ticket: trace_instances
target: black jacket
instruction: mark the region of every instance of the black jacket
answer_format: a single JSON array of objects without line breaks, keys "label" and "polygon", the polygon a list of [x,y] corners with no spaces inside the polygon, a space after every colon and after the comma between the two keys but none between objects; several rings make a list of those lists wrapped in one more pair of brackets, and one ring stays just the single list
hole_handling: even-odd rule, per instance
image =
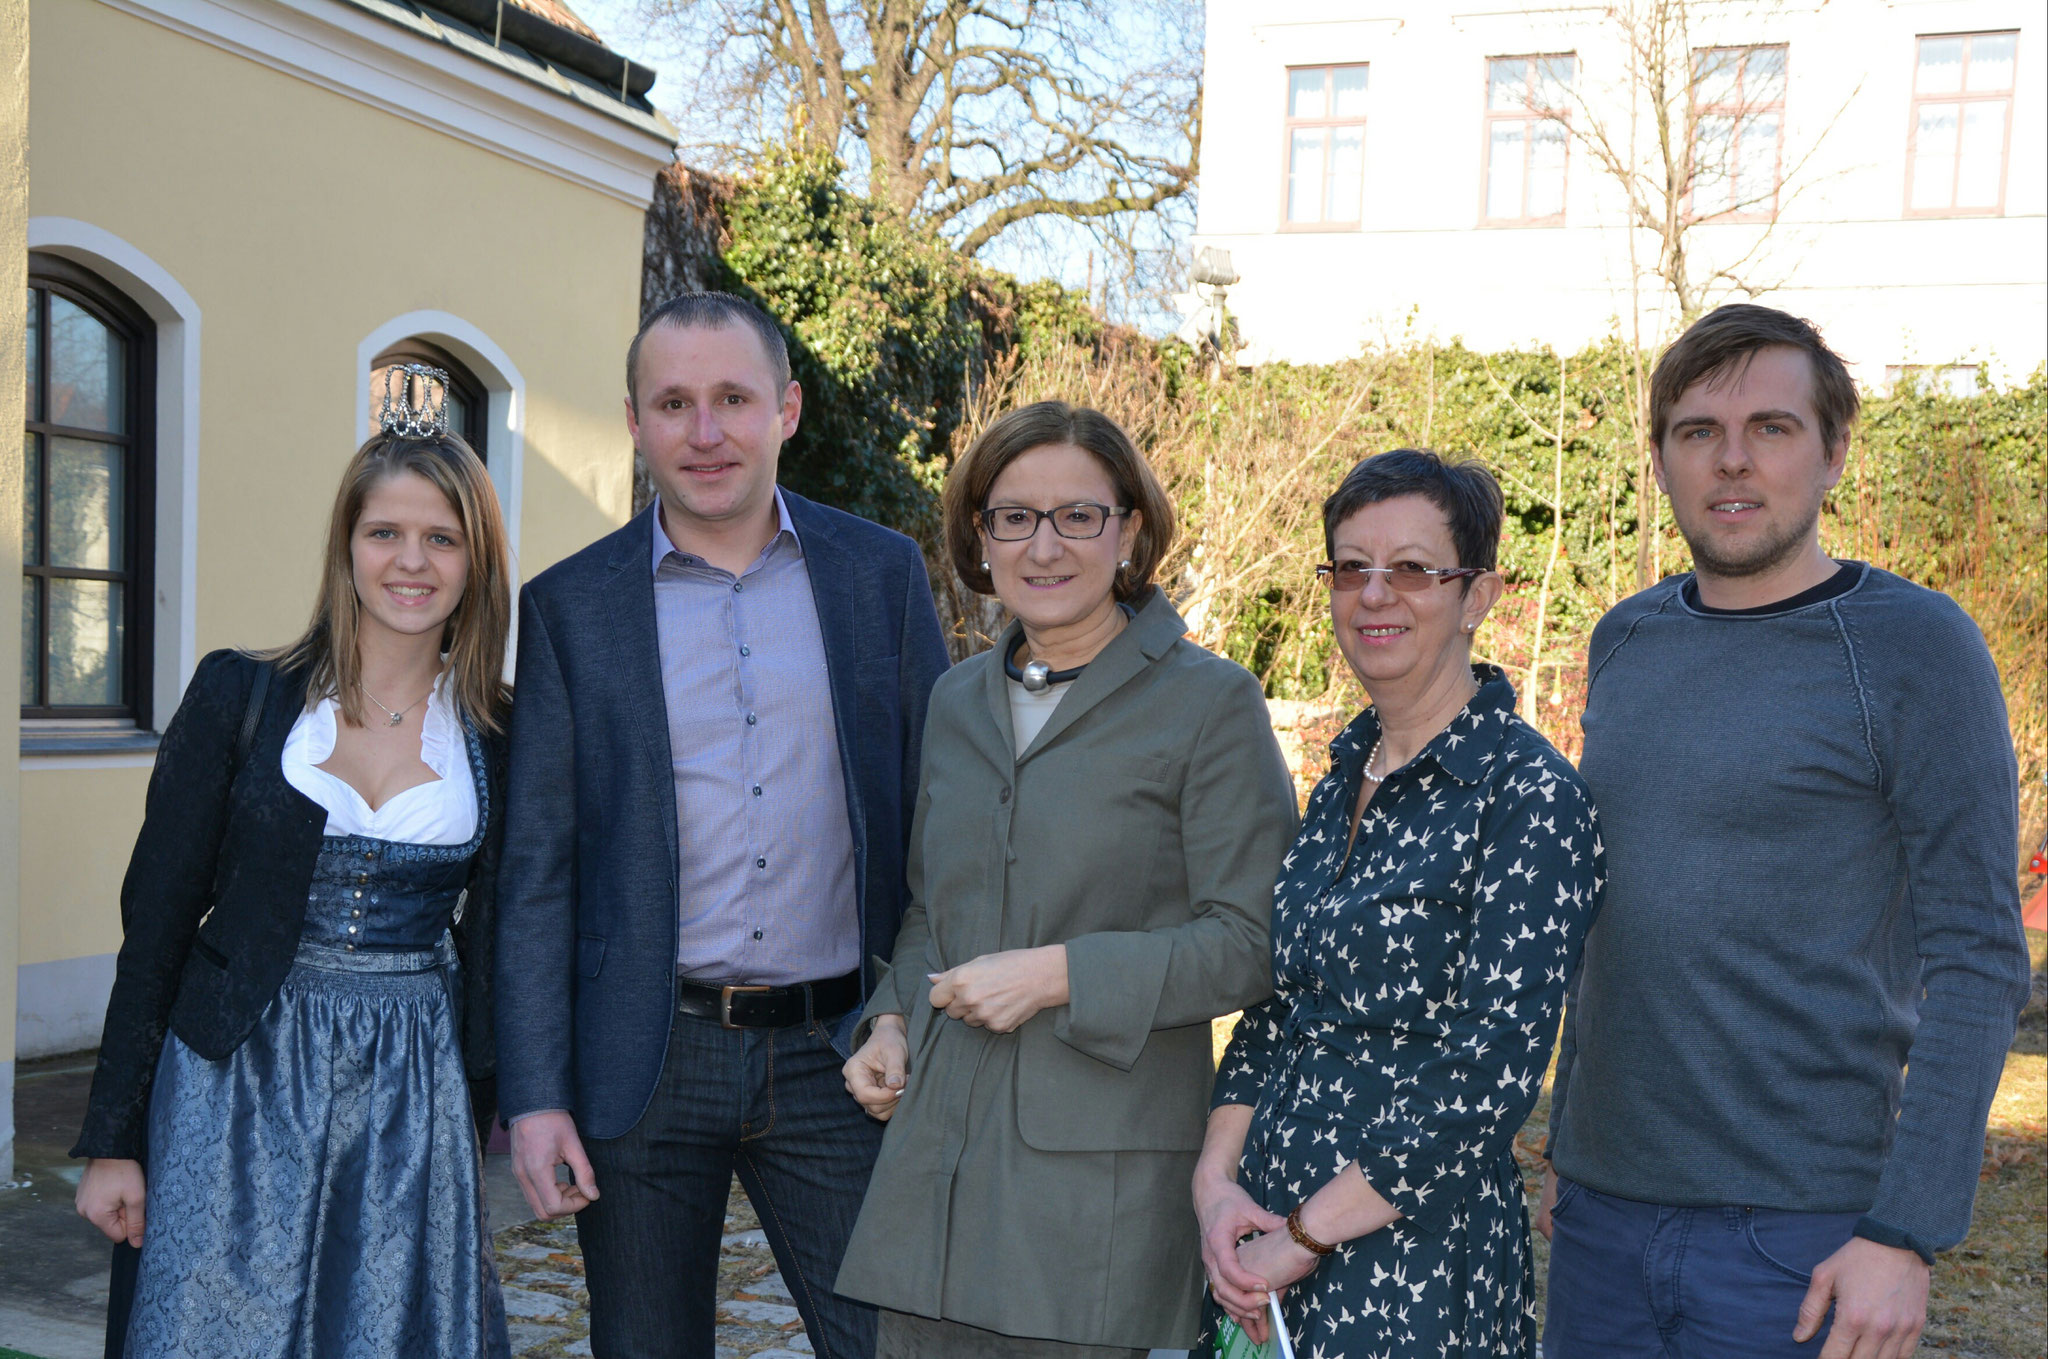
[{"label": "black jacket", "polygon": [[[247,759],[234,768],[234,748],[260,662],[236,651],[216,651],[202,660],[160,743],[143,820],[120,896],[124,933],[85,1124],[71,1155],[142,1159],[150,1089],[168,1028],[205,1059],[220,1060],[238,1048],[278,991],[295,958],[327,814],[285,780],[280,760],[285,740],[305,705],[305,674],[274,673]],[[503,832],[505,745],[502,737],[483,738],[491,817],[471,872],[462,918],[453,931],[465,983],[462,1047],[479,1119],[487,1117],[496,1067],[491,1002],[493,907]]]}]

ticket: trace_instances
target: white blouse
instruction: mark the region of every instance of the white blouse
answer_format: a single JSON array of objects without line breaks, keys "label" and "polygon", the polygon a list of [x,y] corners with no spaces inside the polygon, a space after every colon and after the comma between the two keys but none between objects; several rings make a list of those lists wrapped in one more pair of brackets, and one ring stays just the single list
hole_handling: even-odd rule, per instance
[{"label": "white blouse", "polygon": [[374,810],[356,789],[344,779],[318,767],[332,756],[336,741],[339,705],[332,696],[300,714],[286,740],[282,758],[283,772],[289,783],[328,811],[325,836],[359,835],[400,843],[454,845],[465,844],[475,832],[480,811],[465,736],[449,692],[449,679],[444,673],[430,694],[421,721],[421,760],[438,777],[402,791]]}]

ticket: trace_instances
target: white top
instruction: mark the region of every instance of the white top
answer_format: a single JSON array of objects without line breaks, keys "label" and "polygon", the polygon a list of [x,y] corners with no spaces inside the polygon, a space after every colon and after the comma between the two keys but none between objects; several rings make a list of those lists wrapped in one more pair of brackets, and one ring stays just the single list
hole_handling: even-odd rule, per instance
[{"label": "white top", "polygon": [[328,811],[325,836],[360,835],[399,843],[461,845],[474,836],[480,811],[464,734],[449,694],[449,681],[445,672],[429,695],[421,721],[421,759],[437,777],[396,794],[375,811],[347,780],[318,767],[331,757],[335,746],[339,706],[332,696],[300,714],[285,743],[281,765],[287,782]]},{"label": "white top", "polygon": [[1055,684],[1037,693],[1030,692],[1017,680],[1007,680],[1015,744],[1015,755],[1022,755],[1050,719],[1072,682]]}]

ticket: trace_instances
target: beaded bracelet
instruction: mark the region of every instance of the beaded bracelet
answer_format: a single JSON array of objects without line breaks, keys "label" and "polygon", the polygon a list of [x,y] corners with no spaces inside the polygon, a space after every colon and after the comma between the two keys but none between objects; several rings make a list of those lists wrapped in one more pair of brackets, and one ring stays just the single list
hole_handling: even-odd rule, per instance
[{"label": "beaded bracelet", "polygon": [[1298,1205],[1287,1217],[1286,1226],[1292,1238],[1297,1244],[1317,1257],[1324,1257],[1334,1252],[1337,1247],[1320,1242],[1308,1235],[1301,1222],[1301,1210]]}]

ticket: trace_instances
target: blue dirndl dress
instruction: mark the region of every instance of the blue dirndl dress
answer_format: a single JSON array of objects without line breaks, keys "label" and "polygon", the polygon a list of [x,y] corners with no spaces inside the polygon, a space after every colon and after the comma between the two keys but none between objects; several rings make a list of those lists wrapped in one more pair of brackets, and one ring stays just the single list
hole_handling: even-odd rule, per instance
[{"label": "blue dirndl dress", "polygon": [[478,800],[475,835],[459,845],[411,844],[354,835],[327,836],[317,862],[295,965],[246,1041],[223,1061],[206,1061],[171,1034],[159,1060],[148,1123],[147,1223],[125,1353],[131,1359],[229,1355],[240,1359],[506,1359],[510,1350],[482,1199],[481,1165],[459,1039],[459,975],[449,932],[489,815],[482,752],[474,733],[464,733]]}]

